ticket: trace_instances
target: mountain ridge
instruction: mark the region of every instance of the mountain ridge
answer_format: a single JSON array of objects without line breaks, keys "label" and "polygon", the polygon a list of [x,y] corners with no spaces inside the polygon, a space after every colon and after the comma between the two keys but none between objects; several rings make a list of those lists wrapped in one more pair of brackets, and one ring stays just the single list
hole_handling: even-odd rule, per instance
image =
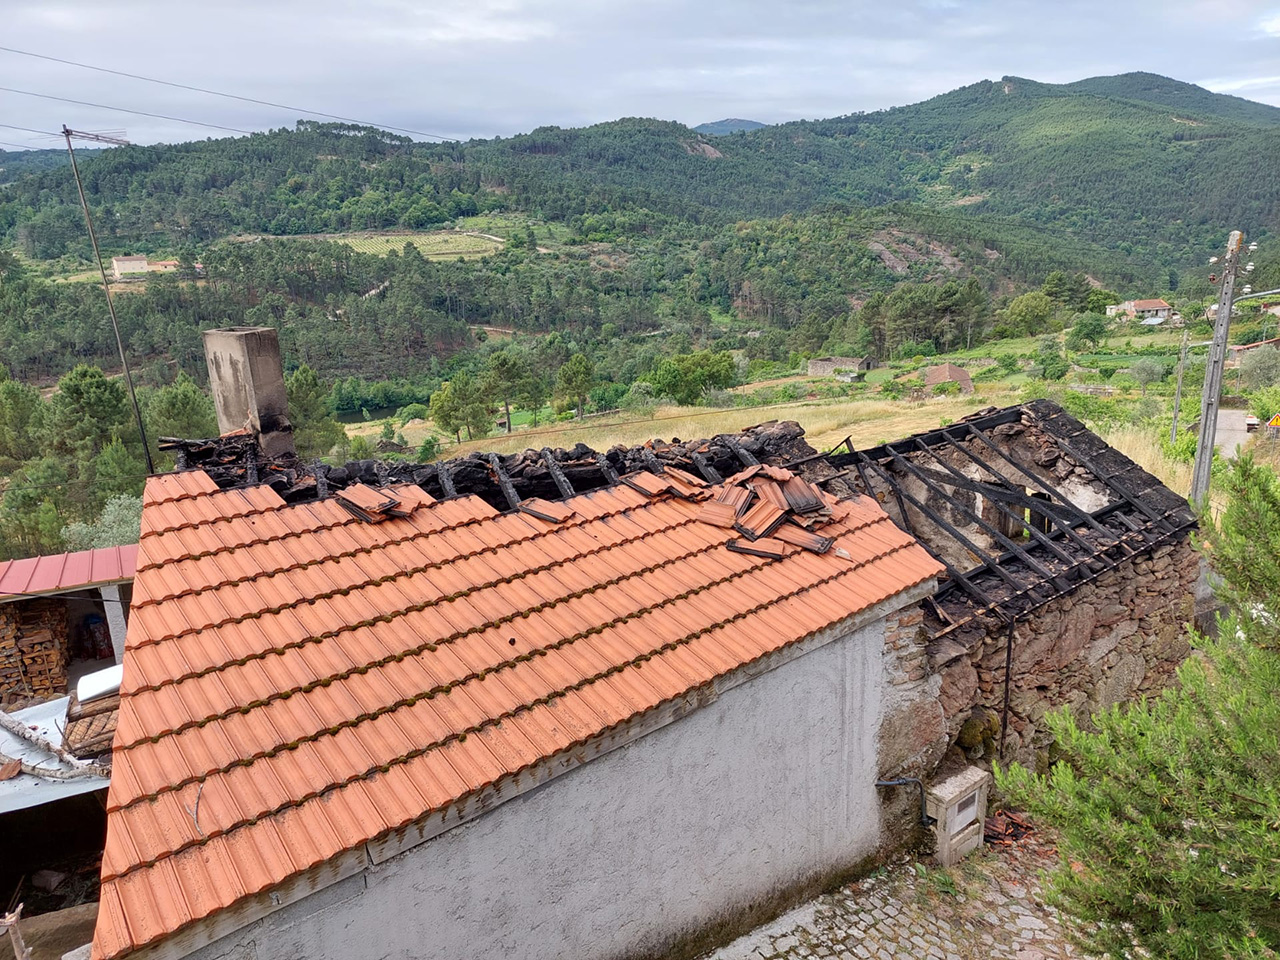
[{"label": "mountain ridge", "polygon": [[739,118],[727,118],[719,120],[700,124],[691,128],[697,133],[714,136],[721,136],[758,129],[769,125],[758,121]]}]

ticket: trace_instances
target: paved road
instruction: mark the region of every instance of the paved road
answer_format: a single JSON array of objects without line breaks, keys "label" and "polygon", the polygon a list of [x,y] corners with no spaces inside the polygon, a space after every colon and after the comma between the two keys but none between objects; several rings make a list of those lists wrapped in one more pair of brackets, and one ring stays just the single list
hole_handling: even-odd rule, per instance
[{"label": "paved road", "polygon": [[1247,411],[1235,409],[1219,409],[1215,438],[1215,450],[1229,458],[1234,458],[1238,448],[1245,445],[1249,437],[1245,423]]},{"label": "paved road", "polygon": [[1080,960],[1082,954],[1071,946],[1056,912],[1045,904],[1041,888],[1041,873],[1057,863],[1050,844],[1032,840],[1010,850],[982,852],[947,872],[904,862],[816,899],[701,960],[982,960]]}]

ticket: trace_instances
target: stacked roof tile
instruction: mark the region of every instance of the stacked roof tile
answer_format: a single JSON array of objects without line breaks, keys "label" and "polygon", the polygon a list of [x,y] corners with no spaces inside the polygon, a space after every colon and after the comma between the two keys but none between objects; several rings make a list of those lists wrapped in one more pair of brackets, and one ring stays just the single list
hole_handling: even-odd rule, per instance
[{"label": "stacked roof tile", "polygon": [[[780,469],[752,468],[716,488],[678,470],[631,474],[622,483],[557,502],[531,501],[504,515],[475,496],[433,500],[414,487],[387,487],[339,499],[287,505],[267,486],[221,491],[199,471],[148,480],[113,760],[99,918],[93,948],[97,960],[125,955],[361,845],[451,806],[729,673],[935,577],[942,568],[868,497],[839,501]],[[750,518],[766,506],[777,518],[758,528]]]}]

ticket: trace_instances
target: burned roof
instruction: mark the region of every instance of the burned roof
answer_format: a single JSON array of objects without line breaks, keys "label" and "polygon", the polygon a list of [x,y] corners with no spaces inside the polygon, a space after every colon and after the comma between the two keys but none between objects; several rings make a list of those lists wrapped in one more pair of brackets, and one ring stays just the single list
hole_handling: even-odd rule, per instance
[{"label": "burned roof", "polygon": [[359,460],[336,467],[291,456],[263,460],[258,457],[255,439],[247,430],[211,439],[187,440],[162,437],[161,448],[176,454],[179,471],[199,469],[219,488],[266,485],[289,503],[317,500],[353,484],[375,486],[411,482],[438,499],[472,493],[499,510],[516,509],[520,502],[531,497],[557,499],[615,484],[621,475],[641,470],[659,470],[669,463],[712,483],[763,460],[777,463],[801,460],[816,453],[804,440],[804,430],[794,421],[772,421],[748,428],[741,433],[691,441],[655,441],[630,447],[619,445],[602,454],[581,443],[571,448],[531,448],[516,454],[475,453],[430,464],[381,460]]},{"label": "burned roof", "polygon": [[[267,484],[223,490],[203,470],[153,477],[147,485],[113,756],[99,918],[92,953],[97,960],[125,955],[373,841],[449,815],[451,821],[574,766],[569,760],[656,710],[816,634],[846,624],[934,578],[943,568],[869,497],[838,498],[786,469],[756,463],[715,484],[667,462],[584,493],[525,500],[503,513],[474,492],[439,498],[408,482],[289,504]],[[726,461],[745,459],[723,442],[683,451]],[[657,465],[670,446],[646,448]]]},{"label": "burned roof", "polygon": [[830,490],[874,495],[902,529],[916,537],[948,570],[928,607],[930,627],[935,637],[976,632],[1020,619],[1130,557],[1186,536],[1197,522],[1188,502],[1052,402],[1040,400],[1019,406],[986,410],[944,427],[869,449],[831,455],[809,464],[809,475],[824,474],[823,485]]}]

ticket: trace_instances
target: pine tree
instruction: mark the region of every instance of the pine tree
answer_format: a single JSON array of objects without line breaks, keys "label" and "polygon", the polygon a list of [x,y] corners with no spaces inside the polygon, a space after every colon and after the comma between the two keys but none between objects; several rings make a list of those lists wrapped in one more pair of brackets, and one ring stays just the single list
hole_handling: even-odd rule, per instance
[{"label": "pine tree", "polygon": [[1148,700],[1095,715],[1088,730],[1066,712],[1048,717],[1063,759],[1044,777],[1017,766],[997,774],[1002,790],[1059,830],[1061,863],[1052,880],[1052,898],[1074,922],[1078,941],[1087,952],[1119,958],[1145,956],[1184,960],[1275,958],[1280,950],[1280,700],[1274,695],[1280,684],[1280,481],[1269,471],[1244,458],[1232,466],[1225,482],[1230,504],[1219,522],[1203,521],[1207,553],[1222,580],[1219,593],[1231,612],[1219,625],[1219,639],[1195,638],[1199,652],[1180,667],[1177,687]]},{"label": "pine tree", "polygon": [[146,472],[144,463],[131,452],[121,440],[115,439],[103,448],[102,452],[93,460],[94,492],[101,502],[119,494],[140,495],[143,487],[143,480]]},{"label": "pine tree", "polygon": [[345,430],[333,415],[329,404],[330,390],[319,378],[313,369],[304,364],[288,377],[286,385],[290,421],[293,425],[295,445],[299,455],[303,457],[322,455],[326,453],[345,438]]},{"label": "pine tree", "polygon": [[557,390],[563,396],[575,402],[578,418],[582,417],[587,396],[595,384],[595,370],[589,359],[584,354],[576,353],[559,370],[557,378]]}]

